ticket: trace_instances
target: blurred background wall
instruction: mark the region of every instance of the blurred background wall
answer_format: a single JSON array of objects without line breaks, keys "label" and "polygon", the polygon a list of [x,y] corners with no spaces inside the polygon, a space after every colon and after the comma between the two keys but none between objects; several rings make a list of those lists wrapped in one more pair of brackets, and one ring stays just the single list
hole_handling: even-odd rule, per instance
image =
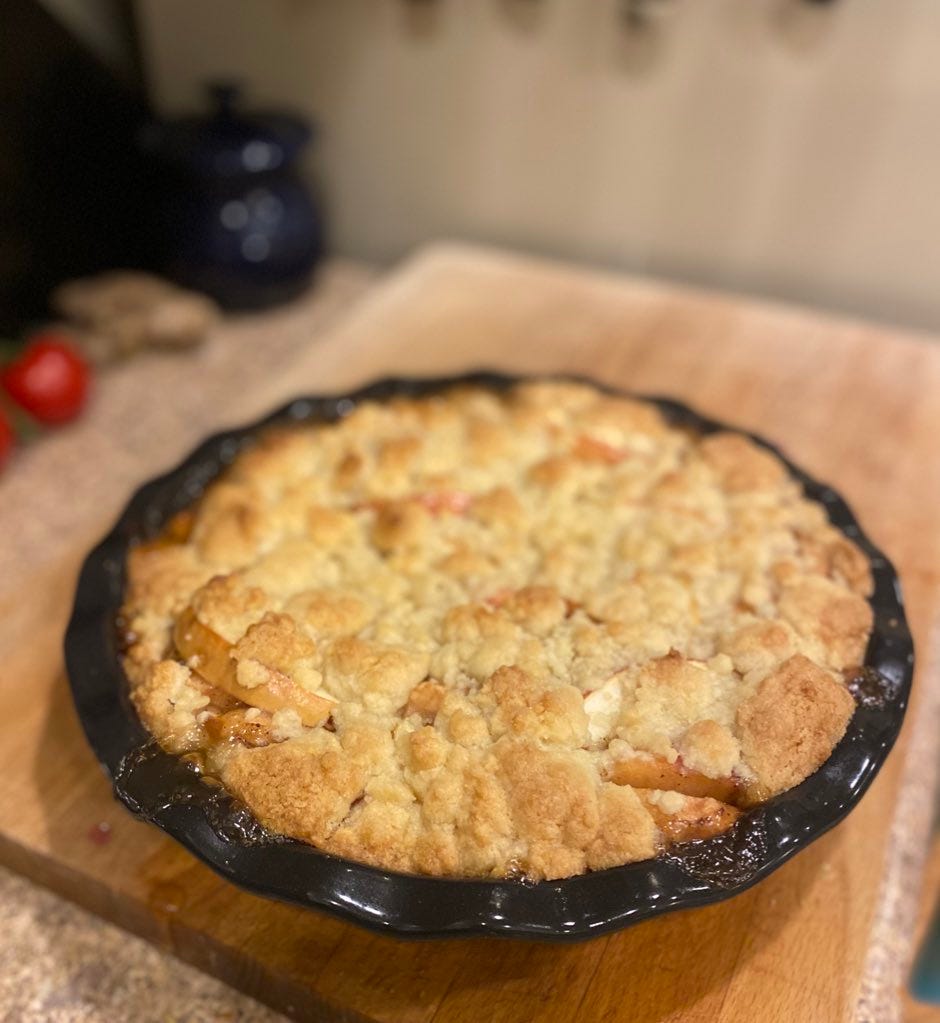
[{"label": "blurred background wall", "polygon": [[827,6],[794,0],[651,0],[647,27],[630,27],[622,2],[600,0],[137,0],[138,26],[153,100],[165,114],[193,109],[205,79],[231,76],[245,80],[256,100],[293,106],[318,121],[321,139],[309,158],[328,202],[334,250],[351,255],[391,261],[428,238],[460,236],[615,267],[774,296],[940,330],[940,2],[933,0],[836,0]]},{"label": "blurred background wall", "polygon": [[132,61],[130,40],[128,34],[127,18],[121,0],[40,0],[40,4],[56,17],[102,59],[111,66],[123,69]]}]

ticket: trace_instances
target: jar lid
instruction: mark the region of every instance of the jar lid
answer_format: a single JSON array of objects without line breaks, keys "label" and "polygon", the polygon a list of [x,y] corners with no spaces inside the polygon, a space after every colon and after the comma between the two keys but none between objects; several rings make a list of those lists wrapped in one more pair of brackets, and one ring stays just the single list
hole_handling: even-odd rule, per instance
[{"label": "jar lid", "polygon": [[235,83],[219,82],[207,86],[214,107],[211,116],[182,118],[177,120],[151,123],[142,132],[141,143],[143,148],[180,169],[205,176],[231,176],[272,171],[293,161],[313,134],[308,124],[299,118],[285,114],[260,112],[245,115],[238,109],[240,89]]}]

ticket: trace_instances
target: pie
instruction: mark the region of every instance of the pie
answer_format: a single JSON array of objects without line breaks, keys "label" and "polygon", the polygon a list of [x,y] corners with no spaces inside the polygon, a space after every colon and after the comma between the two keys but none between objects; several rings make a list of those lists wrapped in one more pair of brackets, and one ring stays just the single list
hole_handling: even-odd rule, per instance
[{"label": "pie", "polygon": [[709,837],[728,829],[749,808],[801,782],[827,761],[856,707],[848,683],[863,661],[872,623],[869,560],[827,517],[775,455],[737,432],[698,433],[667,421],[654,403],[610,395],[588,384],[535,379],[502,391],[463,385],[425,397],[351,403],[338,421],[268,429],[159,538],[131,550],[123,622],[130,693],[142,721],[164,749],[188,758],[247,807],[266,828],[339,856],[391,870],[438,876],[561,878],[656,856],[674,843]]}]

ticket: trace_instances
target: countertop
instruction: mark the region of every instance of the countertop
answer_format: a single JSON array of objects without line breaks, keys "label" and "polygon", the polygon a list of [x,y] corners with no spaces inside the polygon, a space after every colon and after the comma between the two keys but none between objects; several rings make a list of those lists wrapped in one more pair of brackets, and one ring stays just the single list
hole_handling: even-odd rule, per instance
[{"label": "countertop", "polygon": [[0,1020],[11,1023],[240,1023],[274,1023],[285,1018],[152,946],[0,868],[0,907],[4,923],[0,938]]}]

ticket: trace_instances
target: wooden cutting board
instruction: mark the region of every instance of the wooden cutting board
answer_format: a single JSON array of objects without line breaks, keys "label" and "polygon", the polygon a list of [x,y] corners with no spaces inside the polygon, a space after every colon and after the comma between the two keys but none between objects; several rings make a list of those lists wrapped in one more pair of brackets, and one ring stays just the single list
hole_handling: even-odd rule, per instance
[{"label": "wooden cutting board", "polygon": [[[99,456],[93,493],[77,474],[61,499],[81,507],[84,525],[59,538],[68,551],[43,567],[37,558],[19,580],[0,580],[0,679],[4,713],[0,721],[0,860],[296,1018],[404,1023],[459,1021],[785,1021],[789,1023],[897,1018],[897,987],[905,967],[934,775],[933,723],[940,565],[940,345],[882,328],[639,280],[613,277],[461,246],[435,246],[416,256],[371,293],[327,336],[254,373],[254,383],[211,398],[211,380],[224,372],[224,359],[204,357],[205,398],[196,411],[207,430],[240,421],[296,393],[335,389],[384,373],[430,373],[484,366],[533,371],[576,370],[637,391],[670,394],[777,441],[796,461],[843,492],[874,539],[898,563],[919,651],[916,696],[901,742],[863,802],[847,821],[760,885],[726,904],[668,916],[587,944],[560,947],[491,940],[408,943],[371,935],[311,912],[264,901],[227,885],[154,829],[135,821],[111,800],[109,787],[84,743],[62,676],[60,643],[76,569],[94,533],[103,531],[124,498],[117,439],[111,456]],[[153,386],[146,361],[134,369],[151,397],[111,424],[116,438],[136,429],[134,457],[152,473],[180,455],[170,392]],[[251,325],[259,338],[287,322],[274,317]]]}]

